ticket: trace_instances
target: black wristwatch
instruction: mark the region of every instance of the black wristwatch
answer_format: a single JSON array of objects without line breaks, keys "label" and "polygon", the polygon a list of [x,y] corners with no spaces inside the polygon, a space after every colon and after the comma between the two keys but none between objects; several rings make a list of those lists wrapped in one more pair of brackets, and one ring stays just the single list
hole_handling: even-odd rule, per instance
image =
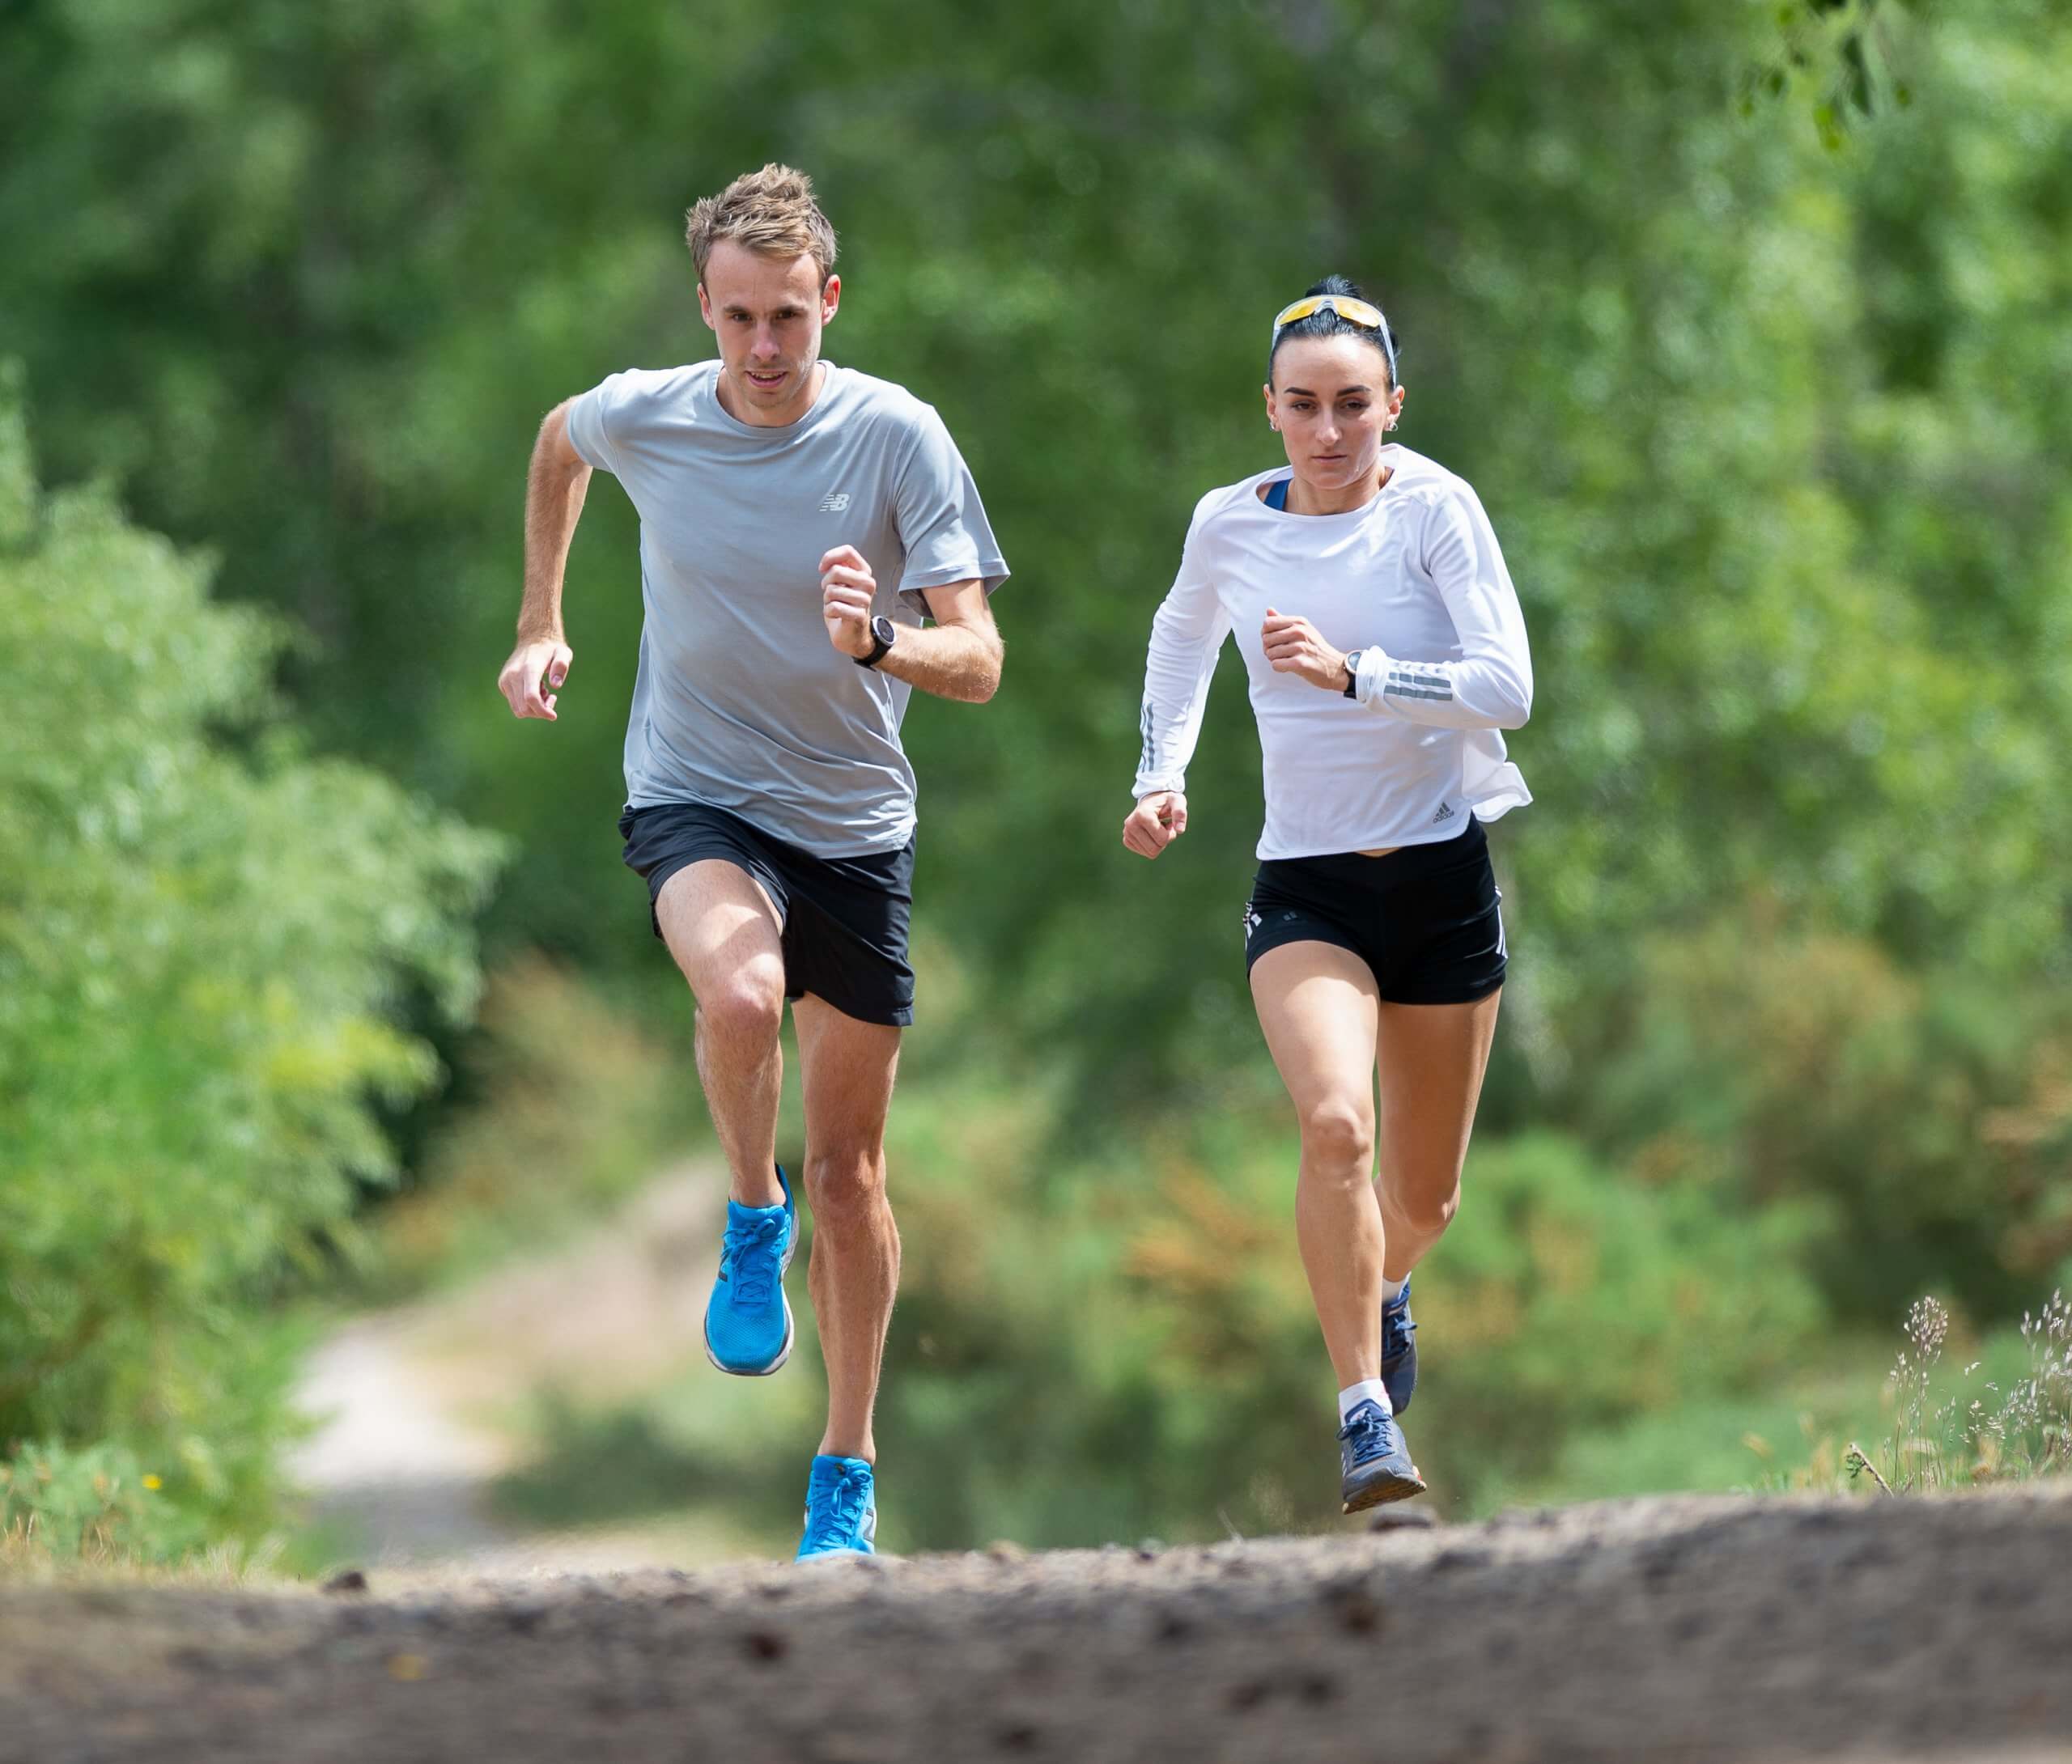
[{"label": "black wristwatch", "polygon": [[1345,655],[1344,664],[1348,675],[1347,685],[1343,689],[1343,695],[1350,699],[1357,699],[1357,674],[1363,651],[1357,649]]},{"label": "black wristwatch", "polygon": [[894,621],[885,615],[877,615],[871,620],[869,627],[873,638],[873,647],[867,656],[851,658],[860,666],[873,669],[894,645],[898,628]]}]

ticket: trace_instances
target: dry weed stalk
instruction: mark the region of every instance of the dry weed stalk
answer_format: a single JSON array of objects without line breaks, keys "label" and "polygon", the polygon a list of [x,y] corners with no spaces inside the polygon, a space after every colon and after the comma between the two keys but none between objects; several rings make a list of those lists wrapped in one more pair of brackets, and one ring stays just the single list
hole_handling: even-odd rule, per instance
[{"label": "dry weed stalk", "polygon": [[1976,1361],[1963,1368],[1959,1389],[1938,1402],[1934,1391],[1934,1376],[1950,1334],[1948,1310],[1931,1296],[1921,1299],[1909,1309],[1904,1326],[1908,1346],[1899,1355],[1890,1379],[1894,1394],[1894,1426],[1887,1451],[1889,1480],[1853,1442],[1845,1461],[1851,1477],[1866,1473],[1887,1495],[1994,1481],[2022,1480],[2065,1469],[2072,1461],[2072,1305],[2061,1288],[2036,1314],[2024,1313],[2020,1331],[2027,1362],[2027,1373],[2004,1393],[1989,1380],[1982,1389],[1999,1400],[1989,1408],[1985,1397],[1966,1397],[1964,1386],[1981,1365]]}]

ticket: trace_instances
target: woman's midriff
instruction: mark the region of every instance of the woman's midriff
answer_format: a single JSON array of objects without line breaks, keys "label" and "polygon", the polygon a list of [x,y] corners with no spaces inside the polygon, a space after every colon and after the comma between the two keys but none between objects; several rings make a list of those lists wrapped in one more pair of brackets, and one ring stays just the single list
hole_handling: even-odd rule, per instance
[{"label": "woman's midriff", "polygon": [[1362,850],[1357,854],[1361,856],[1370,858],[1379,858],[1392,854],[1401,848],[1383,848],[1378,850]]}]

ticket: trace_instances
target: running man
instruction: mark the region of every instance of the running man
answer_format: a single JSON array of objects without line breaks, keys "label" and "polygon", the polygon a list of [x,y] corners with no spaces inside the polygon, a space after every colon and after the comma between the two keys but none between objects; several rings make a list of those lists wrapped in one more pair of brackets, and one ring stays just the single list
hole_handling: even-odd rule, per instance
[{"label": "running man", "polygon": [[[1491,526],[1471,487],[1431,460],[1385,439],[1403,409],[1395,340],[1380,311],[1335,276],[1280,312],[1272,324],[1265,404],[1289,462],[1204,496],[1195,511],[1178,577],[1153,624],[1143,715],[1144,747],[1124,844],[1155,859],[1188,825],[1184,781],[1221,644],[1236,632],[1263,747],[1266,819],[1244,923],[1250,983],[1267,1042],[1297,1113],[1301,1146],[1296,1209],[1297,1241],[1338,1384],[1343,1510],[1348,1512],[1424,1491],[1395,1416],[1408,1406],[1416,1378],[1410,1275],[1456,1214],[1462,1168],[1493,1033],[1507,953],[1483,823],[1531,799],[1497,731],[1522,726],[1531,708],[1531,671],[1521,612]],[[1375,1181],[1377,1070],[1382,1177]]]},{"label": "running man", "polygon": [[805,1194],[817,1224],[808,1281],[830,1381],[827,1425],[810,1470],[801,1557],[872,1551],[876,1522],[873,1412],[899,1266],[899,1242],[887,1197],[883,1139],[903,1026],[912,1020],[914,977],[906,956],[916,822],[915,781],[898,735],[911,689],[980,704],[996,691],[1004,655],[988,599],[1008,574],[971,477],[937,413],[898,387],[821,358],[822,331],[839,312],[835,236],[802,172],[771,163],[692,208],[686,228],[703,320],[718,336],[719,361],[617,374],[547,414],[529,470],[524,606],[499,688],[516,716],[552,720],[572,661],[560,610],[565,561],[593,468],[615,474],[639,511],[644,621],[625,748],[624,859],[648,884],[653,924],[694,994],[696,1063],[731,1176],[728,1220],[704,1328],[708,1356],[726,1372],[774,1374],[790,1355],[794,1322],[782,1285],[798,1236],[795,1195],[775,1156],[784,1003],[792,1001],[805,1111]]}]

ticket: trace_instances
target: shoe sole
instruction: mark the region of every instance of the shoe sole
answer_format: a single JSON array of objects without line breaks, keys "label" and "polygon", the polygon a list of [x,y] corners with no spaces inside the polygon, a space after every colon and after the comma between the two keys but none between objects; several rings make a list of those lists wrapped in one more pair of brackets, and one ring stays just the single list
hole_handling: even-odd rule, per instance
[{"label": "shoe sole", "polygon": [[784,1296],[785,1338],[779,1353],[771,1363],[760,1368],[745,1368],[725,1365],[715,1354],[707,1334],[702,1332],[706,1356],[715,1368],[731,1376],[756,1377],[771,1376],[784,1366],[792,1349],[795,1334],[795,1323],[788,1298]]},{"label": "shoe sole", "polygon": [[1342,1504],[1341,1514],[1348,1515],[1426,1493],[1428,1485],[1413,1473],[1411,1478],[1393,1477],[1378,1479],[1367,1485]]}]

